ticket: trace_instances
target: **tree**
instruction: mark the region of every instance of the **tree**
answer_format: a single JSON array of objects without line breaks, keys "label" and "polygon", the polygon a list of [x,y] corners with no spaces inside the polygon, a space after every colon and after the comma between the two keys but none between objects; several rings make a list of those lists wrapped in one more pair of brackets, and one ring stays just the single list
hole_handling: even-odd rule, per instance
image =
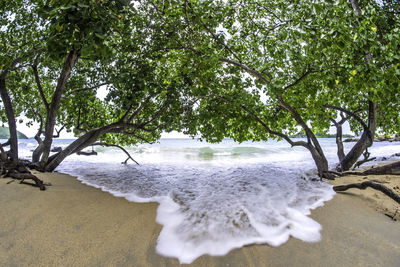
[{"label": "tree", "polygon": [[[135,144],[139,142],[153,142],[158,139],[162,131],[178,127],[180,123],[175,119],[181,112],[184,94],[187,87],[187,80],[181,79],[179,70],[171,71],[175,56],[168,34],[171,29],[150,18],[147,4],[131,3],[120,1],[106,1],[99,5],[95,3],[83,4],[79,2],[53,2],[49,4],[28,2],[24,2],[25,8],[34,14],[36,26],[41,29],[37,43],[41,47],[33,52],[31,56],[24,59],[26,63],[23,68],[8,79],[11,88],[6,92],[14,97],[13,108],[25,111],[25,116],[41,124],[35,137],[38,142],[38,146],[33,153],[33,162],[39,164],[30,166],[43,171],[52,171],[68,156],[94,144],[111,145],[120,145]],[[68,130],[74,130],[79,138],[59,153],[50,155],[51,142],[54,137],[56,122]],[[104,100],[96,97],[96,89],[106,85],[108,94]],[[26,30],[28,35],[32,29],[20,27],[20,30]],[[24,26],[25,20],[21,18],[20,24]]]},{"label": "tree", "polygon": [[[16,115],[22,112],[30,119],[41,123],[36,136],[38,146],[32,158],[40,170],[52,171],[69,155],[99,141],[103,144],[131,144],[156,140],[162,130],[181,130],[193,135],[199,133],[209,141],[218,142],[224,137],[231,137],[238,141],[251,140],[265,140],[272,137],[284,139],[293,146],[304,146],[312,154],[320,176],[330,177],[327,160],[315,134],[326,132],[340,110],[343,114],[343,120],[349,120],[352,130],[365,131],[361,140],[347,156],[339,150],[342,169],[346,169],[345,164],[351,165],[372,142],[377,124],[387,133],[398,129],[398,121],[393,123],[399,103],[399,95],[389,96],[398,89],[399,61],[398,53],[399,37],[397,10],[393,1],[379,5],[372,1],[365,1],[358,8],[363,10],[362,17],[350,3],[342,1],[334,5],[329,2],[237,1],[146,1],[139,2],[119,1],[86,2],[61,0],[48,2],[23,0],[2,3],[3,10],[1,35],[5,51],[2,69],[4,85],[1,90],[8,122],[14,124]],[[63,151],[49,155],[57,123],[67,130],[74,130],[79,138]],[[307,136],[306,141],[293,141],[289,135],[297,133],[301,128]],[[96,90],[102,86],[107,86],[108,94],[105,100],[96,97]],[[12,137],[11,151],[17,159],[16,138]],[[340,149],[341,137],[339,120],[337,141]],[[10,131],[15,132],[11,124]]]},{"label": "tree", "polygon": [[9,127],[10,135],[9,141],[1,146],[10,145],[10,150],[6,156],[3,152],[3,158],[10,157],[13,162],[18,159],[18,146],[16,124],[16,118],[21,110],[15,110],[12,103],[12,99],[7,88],[7,81],[13,73],[19,73],[25,66],[26,60],[32,57],[35,52],[34,48],[36,35],[34,25],[35,17],[24,10],[24,1],[4,1],[0,6],[1,10],[0,23],[1,28],[0,33],[1,42],[0,46],[2,52],[1,56],[0,75],[0,91],[2,103],[5,109],[1,111],[2,121],[7,121]]},{"label": "tree", "polygon": [[[343,28],[348,35],[347,40],[348,45],[341,49],[341,54],[345,55],[348,80],[342,89],[343,83],[337,87],[342,94],[346,94],[346,99],[350,100],[349,105],[340,107],[338,102],[334,105],[325,106],[344,112],[353,119],[352,124],[353,130],[362,132],[361,138],[353,147],[340,161],[338,170],[349,170],[365,150],[372,145],[377,127],[381,127],[383,133],[392,134],[398,130],[399,123],[392,123],[398,120],[398,113],[389,111],[400,103],[396,92],[399,85],[397,66],[400,58],[397,51],[399,46],[398,38],[394,40],[398,34],[397,24],[398,20],[392,12],[391,1],[384,1],[380,4],[374,1],[363,1],[360,6],[357,0],[351,0],[348,6],[353,12],[348,22],[349,28]],[[360,106],[360,102],[365,104]],[[356,113],[361,112],[360,116]],[[345,35],[340,33],[341,37]]]},{"label": "tree", "polygon": [[[373,1],[366,1],[362,7],[365,11],[363,17],[358,16],[349,2],[342,1],[338,3],[320,2],[254,1],[250,2],[236,1],[185,1],[178,12],[174,1],[154,3],[166,23],[175,23],[175,27],[188,54],[196,60],[197,69],[219,74],[213,78],[221,80],[209,82],[210,90],[198,90],[199,100],[194,108],[198,116],[210,119],[213,123],[201,120],[197,128],[209,141],[220,140],[222,135],[239,140],[264,140],[269,137],[282,138],[293,146],[303,146],[311,152],[320,176],[330,177],[326,157],[314,133],[328,131],[331,120],[337,117],[338,111],[342,111],[350,121],[353,130],[364,130],[362,138],[347,155],[342,154],[341,166],[343,170],[350,168],[366,148],[372,144],[377,122],[386,130],[398,128],[398,124],[386,124],[388,120],[376,115],[377,106],[395,106],[399,104],[398,94],[390,98],[390,92],[398,89],[398,82],[388,78],[388,72],[398,79],[397,69],[398,59],[398,38],[394,42],[393,37],[399,35],[396,26],[398,19],[388,15],[383,19],[386,26],[385,31],[377,31],[376,25],[382,18],[385,9]],[[307,141],[293,141],[288,135],[298,132],[299,127],[307,134]],[[368,55],[373,55],[374,62],[364,63]],[[223,114],[223,119],[219,120],[212,115],[211,111],[215,114]],[[392,120],[399,116],[395,113],[391,113]],[[391,51],[388,58],[383,50]],[[177,12],[182,20],[176,20]],[[207,64],[198,59],[208,60]]]}]

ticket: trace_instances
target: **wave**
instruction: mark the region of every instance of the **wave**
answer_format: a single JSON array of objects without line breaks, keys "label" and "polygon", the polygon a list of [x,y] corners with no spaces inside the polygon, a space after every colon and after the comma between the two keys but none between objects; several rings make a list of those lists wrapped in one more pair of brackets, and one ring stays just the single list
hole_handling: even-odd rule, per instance
[{"label": "wave", "polygon": [[103,162],[101,169],[98,164],[80,162],[81,168],[76,168],[77,162],[67,161],[57,170],[78,176],[83,183],[100,188],[114,195],[135,202],[160,202],[157,212],[157,222],[163,225],[156,249],[161,255],[178,258],[181,263],[190,263],[203,254],[215,255],[223,255],[235,248],[254,243],[266,243],[273,246],[281,245],[291,236],[310,242],[320,241],[321,225],[308,217],[310,210],[319,206],[332,197],[334,193],[330,185],[320,182],[315,182],[299,179],[299,172],[292,170],[282,169],[276,166],[255,164],[247,166],[210,167],[194,165],[158,164],[147,164],[139,166],[130,165],[126,166]]}]

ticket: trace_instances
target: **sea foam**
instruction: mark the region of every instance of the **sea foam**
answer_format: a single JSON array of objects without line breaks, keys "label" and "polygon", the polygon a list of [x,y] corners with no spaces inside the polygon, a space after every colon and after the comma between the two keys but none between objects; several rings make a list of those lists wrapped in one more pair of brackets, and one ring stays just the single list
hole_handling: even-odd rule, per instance
[{"label": "sea foam", "polygon": [[103,163],[100,170],[97,163],[86,163],[85,168],[79,169],[73,168],[71,164],[65,164],[60,170],[78,176],[81,181],[87,184],[98,187],[115,195],[136,202],[160,202],[157,212],[157,222],[164,226],[158,239],[157,252],[164,256],[178,258],[181,263],[190,263],[203,254],[224,255],[232,249],[255,243],[266,243],[273,246],[278,246],[287,241],[291,235],[304,241],[313,242],[320,240],[321,225],[308,217],[311,209],[321,205],[332,197],[334,193],[330,185],[322,182],[313,182],[301,179],[296,172],[284,170],[266,165],[254,164],[246,166],[232,166],[226,167],[205,165],[179,166],[169,164],[145,165],[137,166],[131,165],[125,166]]}]

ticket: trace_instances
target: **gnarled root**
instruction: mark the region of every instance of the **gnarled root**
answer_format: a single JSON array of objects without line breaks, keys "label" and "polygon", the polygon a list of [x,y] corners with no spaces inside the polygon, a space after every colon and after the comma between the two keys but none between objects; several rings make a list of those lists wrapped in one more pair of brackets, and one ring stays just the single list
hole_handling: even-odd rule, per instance
[{"label": "gnarled root", "polygon": [[[20,180],[21,185],[22,184],[26,184],[38,187],[41,189],[39,190],[46,190],[45,183],[41,180],[31,173],[19,173],[15,171],[9,171],[6,176],[10,177],[14,179]],[[34,181],[34,183],[26,182],[27,179],[30,179]]]},{"label": "gnarled root", "polygon": [[353,171],[339,172],[333,171],[331,170],[326,172],[336,176],[340,177],[352,175],[362,176],[373,175],[400,175],[400,161],[396,161],[385,165],[377,166],[373,166],[370,168],[364,171]]},{"label": "gnarled root", "polygon": [[[5,170],[5,177],[9,177],[20,181],[21,184],[26,184],[41,188],[40,189],[40,190],[44,190],[46,189],[46,185],[50,185],[51,184],[46,184],[41,180],[29,171],[29,169],[25,166],[29,165],[29,162],[25,162],[21,160],[22,161],[14,162],[8,162],[5,164],[3,164],[3,170]],[[28,182],[24,180],[33,180],[34,183]]]},{"label": "gnarled root", "polygon": [[379,183],[378,183],[371,181],[367,181],[360,183],[356,183],[345,185],[334,186],[333,189],[336,193],[337,192],[345,191],[352,188],[362,189],[361,190],[368,188],[366,187],[370,187],[383,193],[395,201],[399,204],[400,204],[400,195],[396,194],[394,191],[387,187]]}]

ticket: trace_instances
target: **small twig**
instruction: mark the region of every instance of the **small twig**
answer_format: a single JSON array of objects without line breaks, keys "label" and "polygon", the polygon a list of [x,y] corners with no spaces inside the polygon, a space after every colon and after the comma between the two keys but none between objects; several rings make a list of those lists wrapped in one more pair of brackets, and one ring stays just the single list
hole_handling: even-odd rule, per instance
[{"label": "small twig", "polygon": [[54,135],[53,134],[53,138],[59,138],[60,136],[61,131],[65,128],[65,125],[64,125],[58,130],[55,128],[56,133],[58,134]]}]

